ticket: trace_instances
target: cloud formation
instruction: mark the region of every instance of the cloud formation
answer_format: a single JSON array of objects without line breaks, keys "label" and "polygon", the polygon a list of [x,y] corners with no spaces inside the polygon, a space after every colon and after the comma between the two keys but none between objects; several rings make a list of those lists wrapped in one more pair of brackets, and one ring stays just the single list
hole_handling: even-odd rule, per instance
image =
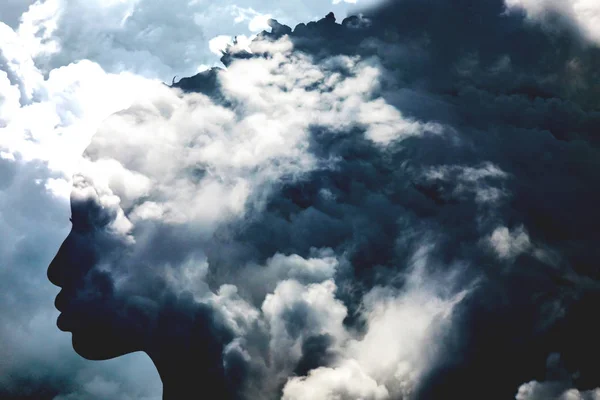
[{"label": "cloud formation", "polygon": [[[347,14],[354,2],[324,2],[315,0],[300,2],[255,1],[249,0],[213,2],[193,1],[153,1],[145,0],[97,1],[38,0],[16,4],[11,1],[2,8],[4,21],[14,29],[18,29],[27,39],[28,50],[35,56],[37,64],[45,71],[67,65],[73,61],[90,60],[97,63],[108,72],[130,71],[147,77],[170,81],[174,75],[188,76],[219,62],[207,44],[215,37],[230,38],[236,35],[250,36],[268,28],[266,21],[273,16],[285,22],[290,23],[318,18],[332,9],[339,14]],[[376,4],[379,0],[361,0],[362,5]]]},{"label": "cloud formation", "polygon": [[515,400],[534,400],[538,399],[565,400],[595,400],[600,398],[600,389],[586,390],[581,391],[577,389],[571,388],[573,378],[569,374],[561,360],[560,353],[553,353],[548,356],[546,363],[546,381],[542,382],[532,381],[524,384],[519,387]]},{"label": "cloud formation", "polygon": [[600,6],[597,1],[589,0],[571,0],[565,1],[543,0],[506,0],[506,4],[509,9],[520,9],[526,12],[528,18],[542,24],[546,29],[553,30],[567,27],[571,27],[586,40],[589,40],[597,45],[600,44]]},{"label": "cloud formation", "polygon": [[[78,130],[103,122],[88,146],[72,185],[72,230],[48,274],[61,287],[59,328],[74,331],[74,349],[91,359],[138,350],[147,351],[165,381],[165,396],[176,397],[189,389],[184,380],[202,382],[202,390],[219,391],[221,398],[357,399],[491,398],[594,398],[597,394],[597,331],[589,323],[598,304],[597,264],[599,155],[597,86],[598,48],[583,43],[569,30],[550,31],[519,13],[507,13],[504,1],[407,1],[389,2],[337,23],[333,13],[318,21],[290,27],[268,19],[269,30],[224,48],[226,69],[212,69],[174,83],[173,87],[126,73],[110,74],[92,62],[78,62],[44,76],[21,51],[29,42],[6,26],[2,54],[4,98],[0,112],[4,129],[19,133],[0,142],[7,176],[37,164],[42,168],[11,182],[10,190],[28,194],[32,205],[49,203],[34,196],[65,198],[67,170],[39,149],[70,145],[82,150],[93,133]],[[71,384],[99,398],[116,393],[115,382],[99,377]],[[172,364],[184,354],[194,368],[175,369]],[[79,70],[96,77],[90,87],[77,79]],[[45,209],[45,218],[66,219],[67,215]],[[43,142],[48,127],[59,131]],[[52,118],[34,119],[48,108]],[[18,181],[38,189],[16,188]],[[557,351],[565,365],[555,367]],[[78,110],[79,98],[91,101]]]}]

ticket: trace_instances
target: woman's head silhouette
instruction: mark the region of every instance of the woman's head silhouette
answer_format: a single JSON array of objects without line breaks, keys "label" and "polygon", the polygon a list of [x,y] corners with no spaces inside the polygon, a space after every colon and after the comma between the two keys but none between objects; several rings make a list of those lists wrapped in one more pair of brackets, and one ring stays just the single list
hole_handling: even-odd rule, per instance
[{"label": "woman's head silhouette", "polygon": [[[352,17],[337,25],[333,15],[293,30],[271,21],[273,32],[261,34],[244,50],[239,42],[226,50],[227,71],[212,69],[171,86],[148,81],[135,105],[106,119],[86,150],[79,173],[74,177],[71,205],[73,227],[48,270],[49,280],[62,288],[56,300],[59,328],[72,333],[74,350],[88,359],[105,359],[136,351],[146,351],[158,368],[167,398],[179,399],[210,392],[210,398],[286,399],[476,398],[463,390],[491,399],[509,398],[521,384],[538,378],[548,353],[560,351],[588,385],[597,375],[596,331],[585,324],[599,302],[593,270],[598,230],[593,215],[600,198],[588,183],[598,181],[594,150],[584,141],[557,140],[544,122],[566,117],[559,131],[588,129],[594,120],[584,121],[587,96],[574,108],[559,96],[571,93],[556,75],[579,49],[524,21],[524,15],[503,12],[503,0],[469,1],[466,15],[447,0],[391,2],[368,18]],[[519,44],[513,52],[503,35],[518,32]]]}]

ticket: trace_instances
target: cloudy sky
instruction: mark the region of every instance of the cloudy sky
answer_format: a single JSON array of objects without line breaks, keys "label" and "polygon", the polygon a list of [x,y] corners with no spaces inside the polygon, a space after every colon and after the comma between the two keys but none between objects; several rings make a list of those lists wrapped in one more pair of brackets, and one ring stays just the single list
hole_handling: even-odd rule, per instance
[{"label": "cloudy sky", "polygon": [[[58,330],[54,299],[60,289],[47,280],[46,269],[73,226],[74,231],[61,254],[62,266],[92,247],[97,260],[83,273],[55,272],[55,283],[71,279],[73,293],[94,293],[98,296],[70,302],[92,320],[109,322],[120,335],[153,344],[145,352],[175,351],[164,337],[165,315],[185,329],[189,312],[206,322],[171,340],[197,336],[220,351],[200,359],[190,374],[198,381],[198,396],[211,389],[235,399],[437,399],[600,400],[598,329],[594,321],[600,301],[600,211],[600,3],[594,0],[501,0],[293,1],[7,0],[0,5],[0,338],[0,399],[161,399],[163,386],[152,360],[142,351],[105,361],[87,361],[73,350],[70,334]],[[210,373],[218,364],[226,389]],[[85,232],[84,224],[94,224],[94,236]],[[98,275],[108,283],[100,288]]]}]

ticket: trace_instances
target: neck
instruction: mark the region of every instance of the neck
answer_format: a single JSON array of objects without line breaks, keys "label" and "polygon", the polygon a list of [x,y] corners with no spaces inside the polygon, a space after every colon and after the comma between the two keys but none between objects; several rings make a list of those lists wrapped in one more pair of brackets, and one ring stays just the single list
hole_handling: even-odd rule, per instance
[{"label": "neck", "polygon": [[210,398],[228,400],[232,398],[230,393],[231,389],[226,383],[223,361],[223,351],[225,344],[231,340],[230,335],[215,319],[214,311],[207,306],[198,304],[188,298],[176,298],[171,301],[170,306],[165,308],[159,317],[156,326],[148,337],[147,352],[157,368],[163,383],[163,400],[195,399]]},{"label": "neck", "polygon": [[155,354],[150,356],[157,368],[163,384],[163,400],[194,399],[210,398],[229,399],[228,389],[226,385],[221,357],[214,357],[206,352],[199,353],[195,351],[181,352],[174,352]]},{"label": "neck", "polygon": [[[198,376],[193,376],[189,373],[182,372],[180,373],[175,370],[165,371],[164,368],[159,368],[159,372],[163,385],[163,400],[188,399],[197,399],[204,398],[203,394],[205,385],[201,381],[202,377]],[[193,365],[188,365],[186,366],[182,365],[180,369],[188,369],[193,370]]]}]

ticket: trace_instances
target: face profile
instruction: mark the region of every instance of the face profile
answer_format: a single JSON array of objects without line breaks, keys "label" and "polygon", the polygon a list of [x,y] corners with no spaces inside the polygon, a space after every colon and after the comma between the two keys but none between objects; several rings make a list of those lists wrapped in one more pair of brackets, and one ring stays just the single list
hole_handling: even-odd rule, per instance
[{"label": "face profile", "polygon": [[101,252],[103,244],[107,246],[119,243],[110,242],[110,236],[104,231],[108,216],[101,215],[102,209],[91,201],[78,201],[74,198],[71,205],[72,211],[71,221],[74,226],[47,270],[50,281],[61,288],[55,302],[56,307],[61,313],[56,324],[61,330],[73,333],[73,344],[76,351],[83,356],[90,359],[104,359],[116,357],[131,352],[140,350],[139,342],[128,338],[133,333],[124,327],[122,321],[117,321],[113,311],[120,309],[116,303],[113,281],[109,271],[102,271],[97,268],[101,260]]},{"label": "face profile", "polygon": [[[150,240],[149,245],[156,246],[154,251],[141,244],[135,244],[115,231],[116,215],[100,204],[97,197],[80,197],[80,188],[90,188],[80,175],[74,178],[74,189],[71,199],[72,229],[48,269],[48,279],[62,289],[55,300],[56,307],[61,313],[57,322],[59,329],[71,333],[74,350],[86,359],[103,360],[138,351],[146,351],[157,366],[165,387],[165,398],[175,398],[190,391],[190,385],[196,381],[185,372],[184,364],[195,374],[206,376],[212,387],[227,398],[224,372],[218,368],[224,345],[231,340],[232,334],[218,318],[210,307],[196,302],[190,293],[179,293],[165,287],[163,271],[135,257],[138,252],[157,259],[161,250]],[[136,280],[135,274],[128,274],[127,268],[145,268],[149,269],[139,272],[148,275]],[[162,235],[161,240],[169,240],[168,235]]]},{"label": "face profile", "polygon": [[[166,399],[193,398],[282,400],[361,399],[369,400],[458,398],[517,399],[556,398],[579,389],[584,400],[599,377],[594,362],[599,350],[587,321],[600,297],[592,273],[596,227],[590,205],[600,200],[598,190],[587,190],[598,175],[593,150],[580,140],[557,139],[545,123],[563,103],[532,93],[534,84],[555,82],[544,89],[561,99],[561,80],[545,75],[557,43],[542,30],[523,23],[523,16],[503,13],[502,1],[472,2],[471,12],[488,23],[477,25],[437,3],[438,13],[453,20],[464,47],[452,46],[451,35],[435,20],[414,19],[422,1],[391,2],[369,17],[351,17],[336,25],[334,16],[292,29],[270,20],[271,33],[262,33],[246,48],[236,42],[225,54],[227,70],[211,69],[171,86],[148,81],[135,104],[104,121],[85,152],[71,192],[71,230],[48,269],[48,279],[61,288],[55,303],[60,313],[58,328],[71,333],[74,350],[86,359],[103,360],[138,351],[146,352],[159,370]],[[507,25],[536,44],[535,58],[491,39]],[[576,120],[577,129],[593,125]]]}]

